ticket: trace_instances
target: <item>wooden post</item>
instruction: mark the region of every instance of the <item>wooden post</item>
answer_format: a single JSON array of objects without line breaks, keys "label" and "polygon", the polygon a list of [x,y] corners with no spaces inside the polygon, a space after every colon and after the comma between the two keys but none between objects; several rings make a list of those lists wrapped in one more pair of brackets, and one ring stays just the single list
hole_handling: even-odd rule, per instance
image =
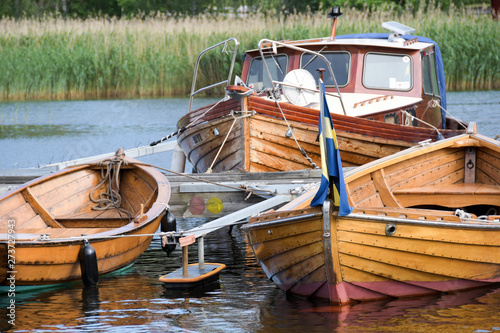
[{"label": "wooden post", "polygon": [[182,274],[185,278],[186,277],[189,275],[188,272],[188,247],[187,245],[183,247],[182,248],[182,257],[183,255],[182,262]]},{"label": "wooden post", "polygon": [[492,19],[493,19],[497,21],[499,20],[500,12],[500,0],[491,0],[491,9]]},{"label": "wooden post", "polygon": [[198,260],[199,264],[198,266],[200,270],[203,270],[205,268],[204,261],[204,237],[202,236],[198,238]]},{"label": "wooden post", "polygon": [[476,148],[474,147],[468,147],[467,149],[466,147],[465,158],[464,179],[464,183],[475,183],[476,179],[476,165],[477,161],[476,152]]}]

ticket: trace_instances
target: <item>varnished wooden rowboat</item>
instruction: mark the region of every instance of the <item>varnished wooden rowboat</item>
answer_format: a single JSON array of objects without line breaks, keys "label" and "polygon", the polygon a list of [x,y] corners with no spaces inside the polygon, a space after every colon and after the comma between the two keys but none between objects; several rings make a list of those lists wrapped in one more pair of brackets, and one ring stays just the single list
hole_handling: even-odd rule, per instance
[{"label": "varnished wooden rowboat", "polygon": [[254,218],[244,227],[249,244],[267,276],[288,293],[305,297],[318,297],[340,304],[394,297],[405,297],[460,290],[500,282],[500,143],[478,134],[466,134],[420,147],[407,150],[357,168],[345,176],[348,199],[354,211],[349,215],[340,217],[329,209],[329,200],[321,207],[310,208],[309,204],[316,190],[305,194],[277,211]]},{"label": "varnished wooden rowboat", "polygon": [[34,180],[0,197],[0,286],[14,285],[16,286],[53,284],[81,280],[82,276],[79,255],[85,238],[95,250],[99,274],[108,273],[132,264],[148,247],[166,211],[170,196],[170,185],[162,173],[151,167],[141,166],[138,162],[123,155],[89,164],[73,166]]},{"label": "varnished wooden rowboat", "polygon": [[[420,141],[454,136],[465,132],[462,122],[446,116],[446,88],[441,56],[437,44],[425,38],[406,35],[398,37],[393,34],[372,34],[330,37],[307,40],[280,42],[262,39],[258,49],[246,51],[241,76],[233,85],[229,85],[229,79],[218,84],[226,84],[226,98],[216,103],[191,111],[191,101],[188,113],[178,121],[178,143],[197,172],[249,171],[253,172],[284,171],[306,169],[320,164],[317,124],[319,109],[319,96],[316,70],[321,67],[326,68],[325,79],[328,100],[344,166],[358,166],[416,145]],[[195,75],[191,98],[206,88],[195,91],[196,79]],[[234,38],[219,44],[224,46],[234,41],[238,45]],[[392,22],[387,28],[397,31]],[[200,53],[200,58],[212,47]]]}]

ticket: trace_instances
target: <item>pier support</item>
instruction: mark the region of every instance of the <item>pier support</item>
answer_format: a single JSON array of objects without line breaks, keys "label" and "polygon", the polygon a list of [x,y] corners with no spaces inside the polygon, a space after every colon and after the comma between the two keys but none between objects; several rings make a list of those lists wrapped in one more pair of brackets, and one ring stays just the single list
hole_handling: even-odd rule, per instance
[{"label": "pier support", "polygon": [[182,173],[184,173],[185,169],[186,157],[179,145],[176,145],[174,149],[173,148],[173,153],[171,165],[171,170],[175,172]]}]

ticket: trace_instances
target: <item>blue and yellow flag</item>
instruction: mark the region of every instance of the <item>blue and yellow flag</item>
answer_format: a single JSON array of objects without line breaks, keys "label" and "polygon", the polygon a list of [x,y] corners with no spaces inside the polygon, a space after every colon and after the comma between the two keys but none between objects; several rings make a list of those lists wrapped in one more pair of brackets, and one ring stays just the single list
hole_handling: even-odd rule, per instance
[{"label": "blue and yellow flag", "polygon": [[319,133],[319,137],[321,156],[322,172],[321,183],[318,191],[312,201],[310,206],[321,206],[327,197],[331,181],[333,185],[332,188],[333,204],[339,207],[339,216],[345,216],[351,213],[352,209],[349,205],[345,185],[340,155],[336,136],[326,98],[325,87],[321,78],[320,81],[320,98]]}]

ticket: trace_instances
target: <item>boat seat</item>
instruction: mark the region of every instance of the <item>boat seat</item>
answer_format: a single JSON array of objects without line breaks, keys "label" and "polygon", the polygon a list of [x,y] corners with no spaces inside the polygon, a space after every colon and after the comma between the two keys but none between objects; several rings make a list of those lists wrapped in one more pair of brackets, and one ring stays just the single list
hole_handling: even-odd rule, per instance
[{"label": "boat seat", "polygon": [[122,226],[130,222],[134,217],[125,211],[120,211],[116,209],[110,209],[108,210],[92,210],[81,212],[64,215],[55,216],[55,220],[62,224],[65,228],[94,227],[109,227],[114,228]]},{"label": "boat seat", "polygon": [[393,190],[393,193],[402,205],[407,207],[419,205],[436,205],[457,208],[475,205],[489,205],[500,206],[500,186],[478,183],[461,183],[459,184],[452,184],[435,186],[428,186]]}]

